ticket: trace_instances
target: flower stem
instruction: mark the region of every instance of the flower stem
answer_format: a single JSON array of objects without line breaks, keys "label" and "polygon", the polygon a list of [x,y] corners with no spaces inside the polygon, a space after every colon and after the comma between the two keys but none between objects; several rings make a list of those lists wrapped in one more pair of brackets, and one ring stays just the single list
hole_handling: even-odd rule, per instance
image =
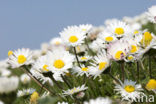
[{"label": "flower stem", "polygon": [[33,80],[42,88],[43,86],[43,89],[49,92],[54,95],[56,95],[54,93],[44,86],[41,82],[36,79],[38,78],[35,78],[27,68],[25,68],[21,67],[24,72]]},{"label": "flower stem", "polygon": [[74,51],[77,62],[80,68],[81,68],[81,66],[76,52],[76,48],[74,46]]},{"label": "flower stem", "polygon": [[72,88],[69,82],[70,81],[66,81],[68,80],[62,75],[61,76],[63,80],[70,89]]},{"label": "flower stem", "polygon": [[140,74],[139,61],[137,61],[137,79],[139,83]]},{"label": "flower stem", "polygon": [[152,78],[152,74],[151,63],[151,56],[149,54],[149,74],[150,78]]},{"label": "flower stem", "polygon": [[121,76],[122,74],[122,81],[126,80],[125,79],[125,72],[124,67],[125,69],[124,62],[120,62],[122,63],[120,64],[122,73]]}]

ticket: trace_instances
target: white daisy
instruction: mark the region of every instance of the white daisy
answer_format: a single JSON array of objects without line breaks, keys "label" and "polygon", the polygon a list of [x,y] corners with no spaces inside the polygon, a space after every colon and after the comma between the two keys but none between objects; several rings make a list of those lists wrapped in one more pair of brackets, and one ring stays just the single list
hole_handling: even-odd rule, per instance
[{"label": "white daisy", "polygon": [[131,48],[128,42],[129,41],[123,40],[118,40],[114,42],[109,44],[109,45],[107,49],[108,57],[111,59],[118,60],[116,61],[121,60],[122,60],[126,57],[129,52]]},{"label": "white daisy", "polygon": [[0,104],[5,104],[1,101],[0,99]]},{"label": "white daisy", "polygon": [[99,98],[89,100],[89,102],[84,102],[84,104],[112,104],[112,100],[110,98],[106,97],[107,98],[101,97],[97,97]]},{"label": "white daisy", "polygon": [[110,33],[111,31],[111,33],[116,35],[116,37],[121,37],[126,36],[131,34],[131,31],[130,26],[125,23],[126,22],[121,21],[117,21],[109,25],[108,26],[107,28]]},{"label": "white daisy", "polygon": [[136,61],[136,57],[133,55],[127,55],[127,56],[124,60],[127,62],[134,62],[135,59]]},{"label": "white daisy", "polygon": [[32,68],[30,71],[34,77],[41,81],[43,85],[44,84],[46,83],[46,82],[50,84],[52,86],[53,86],[53,82],[52,81],[49,77],[45,77],[43,74],[36,70]]},{"label": "white daisy", "polygon": [[74,47],[82,44],[83,42],[84,44],[84,40],[86,36],[84,31],[82,31],[79,27],[75,26],[70,26],[66,28],[61,32],[60,33],[62,39],[67,45],[72,46]]},{"label": "white daisy", "polygon": [[51,39],[50,44],[56,46],[62,45],[63,43],[62,39],[60,37],[56,37],[56,38]]},{"label": "white daisy", "polygon": [[136,84],[136,82],[129,80],[125,80],[123,84],[120,80],[121,85],[119,85],[119,84],[115,86],[115,91],[117,91],[117,94],[121,94],[122,100],[127,100],[132,102],[135,101],[141,97],[141,95],[144,95],[144,93],[140,91],[144,91],[143,90],[140,84]]},{"label": "white daisy", "polygon": [[94,78],[95,78],[101,74],[105,69],[109,67],[110,63],[110,60],[109,60],[105,51],[106,50],[104,50],[100,51],[97,55],[97,56],[94,57],[93,60],[94,63],[91,63],[93,66],[90,67],[89,74],[94,76]]},{"label": "white daisy", "polygon": [[31,95],[34,91],[35,93],[35,89],[31,88],[27,88],[29,89],[18,90],[17,95],[17,97],[21,97],[27,95]]},{"label": "white daisy", "polygon": [[82,62],[86,62],[92,58],[91,56],[86,56],[88,55],[79,57],[79,61]]},{"label": "white daisy", "polygon": [[53,52],[48,52],[48,54],[47,54],[51,61],[50,62],[49,67],[48,67],[50,71],[51,71],[55,74],[56,73],[65,74],[63,73],[68,73],[69,72],[68,69],[71,68],[72,68],[74,59],[76,58],[67,51],[63,50],[62,51],[60,50],[56,50],[58,49],[51,51]]},{"label": "white daisy", "polygon": [[117,39],[114,34],[104,31],[102,32],[98,35],[98,38],[103,40],[103,41],[107,43],[112,42],[116,40],[117,40]]},{"label": "white daisy", "polygon": [[37,59],[33,66],[34,69],[42,73],[43,72],[49,72],[49,69],[48,69],[50,61],[51,60],[49,56],[47,55],[43,56],[42,56]]},{"label": "white daisy", "polygon": [[90,24],[85,24],[87,25],[81,24],[83,25],[79,25],[79,27],[82,31],[86,33],[90,32],[90,30],[91,30],[93,26]]},{"label": "white daisy", "polygon": [[1,76],[6,77],[10,76],[11,75],[11,71],[7,69],[2,69],[4,70],[0,70]]},{"label": "white daisy", "polygon": [[5,68],[9,67],[9,64],[7,63],[8,61],[8,59],[4,59],[6,60],[0,60],[0,70],[1,68]]},{"label": "white daisy", "polygon": [[73,68],[73,73],[76,73],[78,77],[79,76],[83,76],[85,74],[87,76],[89,76],[89,73],[90,67],[87,67],[83,65],[81,65],[81,68],[77,66]]},{"label": "white daisy", "polygon": [[13,52],[13,54],[9,56],[9,61],[8,59],[9,64],[13,67],[11,68],[17,68],[23,65],[28,65],[32,63],[33,62],[32,57],[32,51],[31,51],[28,49],[21,48],[23,49],[18,49],[18,50]]},{"label": "white daisy", "polygon": [[20,78],[21,82],[24,84],[25,84],[29,83],[31,79],[30,78],[27,74],[22,74]]},{"label": "white daisy", "polygon": [[153,7],[148,8],[148,13],[147,11],[148,18],[151,22],[156,23],[156,5],[151,6]]},{"label": "white daisy", "polygon": [[0,77],[0,93],[3,94],[4,93],[8,93],[14,91],[18,88],[19,81],[18,77],[12,76],[14,77],[7,78],[9,77]]},{"label": "white daisy", "polygon": [[84,86],[86,85],[82,85],[82,86],[75,87],[71,89],[66,90],[68,91],[63,91],[62,95],[63,94],[65,96],[70,95],[71,96],[76,93],[81,92],[89,88]]}]

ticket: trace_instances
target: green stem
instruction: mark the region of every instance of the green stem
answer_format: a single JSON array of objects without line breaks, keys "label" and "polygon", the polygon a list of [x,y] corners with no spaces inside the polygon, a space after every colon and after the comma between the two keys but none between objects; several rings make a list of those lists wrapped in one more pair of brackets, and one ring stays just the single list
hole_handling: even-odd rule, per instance
[{"label": "green stem", "polygon": [[120,62],[122,63],[120,64],[121,66],[122,75],[121,73],[122,77],[122,81],[126,80],[125,79],[125,72],[124,67],[125,69],[124,62]]},{"label": "green stem", "polygon": [[150,78],[152,78],[152,74],[151,63],[151,56],[149,54],[149,74]]},{"label": "green stem", "polygon": [[140,76],[140,72],[139,63],[137,60],[137,77],[138,83],[140,79],[139,80]]},{"label": "green stem", "polygon": [[81,68],[81,67],[77,54],[75,46],[74,48],[74,53],[78,64],[80,68]]},{"label": "green stem", "polygon": [[62,74],[61,76],[63,80],[70,89],[72,88],[70,84],[67,80]]}]

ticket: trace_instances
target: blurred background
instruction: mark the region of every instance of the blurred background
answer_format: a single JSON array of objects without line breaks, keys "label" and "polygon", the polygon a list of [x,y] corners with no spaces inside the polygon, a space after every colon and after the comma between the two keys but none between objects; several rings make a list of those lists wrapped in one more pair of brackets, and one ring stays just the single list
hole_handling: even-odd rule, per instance
[{"label": "blurred background", "polygon": [[134,16],[142,13],[147,10],[147,8],[151,6],[156,4],[156,0],[101,0],[0,0],[0,59],[6,59],[8,50],[12,50],[24,47],[25,48],[37,49],[40,48],[41,43],[50,41],[51,38],[59,36],[59,32],[65,27],[69,25],[76,25],[89,23],[95,25],[95,26],[102,25],[104,24],[104,20],[105,20],[109,18],[115,18],[122,19],[123,16]]}]

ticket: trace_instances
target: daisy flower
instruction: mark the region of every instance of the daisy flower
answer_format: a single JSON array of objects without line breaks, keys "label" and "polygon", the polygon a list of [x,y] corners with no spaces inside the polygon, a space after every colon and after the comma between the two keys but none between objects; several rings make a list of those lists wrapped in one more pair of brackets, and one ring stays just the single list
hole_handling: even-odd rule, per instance
[{"label": "daisy flower", "polygon": [[146,89],[151,90],[156,93],[156,80],[154,79],[150,79],[146,85]]},{"label": "daisy flower", "polygon": [[151,22],[156,23],[156,11],[155,13],[156,9],[156,5],[151,6],[153,7],[148,8],[148,13],[147,11],[148,18]]},{"label": "daisy flower", "polygon": [[33,68],[38,71],[42,73],[43,72],[49,72],[49,68],[47,67],[49,67],[50,57],[47,55],[39,57],[33,65]]},{"label": "daisy flower", "polygon": [[30,70],[30,71],[34,77],[41,81],[43,85],[44,84],[47,82],[52,86],[53,86],[53,84],[52,80],[48,77],[46,77],[41,73],[33,68],[31,69]]},{"label": "daisy flower", "polygon": [[60,35],[62,39],[67,45],[72,46],[74,47],[82,44],[83,42],[84,44],[84,40],[86,36],[84,31],[80,30],[82,29],[76,26],[70,26],[66,28],[61,32],[60,31]]},{"label": "daisy flower", "polygon": [[18,97],[22,97],[23,96],[32,94],[35,90],[36,89],[31,88],[27,88],[29,89],[18,90],[17,95]]},{"label": "daisy flower", "polygon": [[108,24],[107,30],[113,34],[117,35],[115,36],[117,37],[121,37],[126,36],[131,34],[131,31],[130,26],[125,23],[126,22],[121,21],[117,21],[113,23],[109,25]]},{"label": "daisy flower", "polygon": [[99,98],[89,100],[89,102],[84,102],[84,104],[112,104],[112,100],[110,98],[106,97],[107,98],[101,97],[97,97]]},{"label": "daisy flower", "polygon": [[126,57],[130,50],[131,49],[129,44],[128,41],[124,40],[118,40],[114,42],[109,44],[107,49],[108,57],[111,59],[113,59],[117,61],[122,60]]},{"label": "daisy flower", "polygon": [[14,77],[7,78],[9,77],[0,77],[0,92],[1,94],[6,93],[8,93],[14,91],[18,88],[19,82],[19,81],[18,77],[12,76]]},{"label": "daisy flower", "polygon": [[79,57],[79,61],[82,62],[86,62],[92,58],[91,56],[86,56],[88,55]]},{"label": "daisy flower", "polygon": [[63,93],[61,93],[65,96],[71,95],[69,96],[71,96],[76,93],[81,92],[89,88],[84,86],[86,85],[82,85],[82,86],[75,87],[71,89],[66,90],[68,91],[63,91]]},{"label": "daisy flower", "polygon": [[11,71],[10,71],[7,69],[2,69],[1,71],[0,69],[1,76],[6,77],[10,76],[11,75]]},{"label": "daisy flower", "polygon": [[50,71],[51,71],[55,74],[56,73],[65,74],[63,73],[68,73],[69,72],[68,69],[71,68],[72,68],[74,60],[75,60],[75,57],[68,52],[69,51],[61,50],[56,50],[58,49],[51,51],[53,52],[48,52],[48,54],[47,54],[51,61],[50,62],[49,67],[48,67]]},{"label": "daisy flower", "polygon": [[115,91],[117,91],[117,94],[121,94],[122,100],[124,100],[133,101],[131,102],[138,100],[136,99],[140,99],[141,95],[144,95],[144,93],[140,91],[144,91],[143,90],[140,84],[136,84],[136,82],[129,80],[125,80],[123,84],[120,80],[121,85],[119,85],[119,84],[115,86]]},{"label": "daisy flower", "polygon": [[21,82],[24,84],[25,84],[29,83],[31,79],[30,78],[27,74],[22,74],[20,78]]},{"label": "daisy flower", "polygon": [[125,59],[123,59],[127,62],[134,62],[135,59],[136,61],[136,57],[133,55],[127,55]]},{"label": "daisy flower", "polygon": [[9,56],[9,61],[8,59],[9,64],[13,67],[11,68],[17,68],[23,65],[28,65],[32,63],[33,62],[32,57],[32,51],[31,51],[28,49],[23,48],[21,49],[17,49],[19,50],[15,51],[10,55]]},{"label": "daisy flower", "polygon": [[60,37],[56,37],[56,38],[51,39],[50,44],[56,46],[62,45],[63,43],[62,39]]},{"label": "daisy flower", "polygon": [[81,65],[81,68],[77,66],[73,68],[73,73],[76,73],[78,77],[79,76],[83,76],[85,74],[87,76],[89,76],[89,73],[90,67],[87,67],[83,65]]},{"label": "daisy flower", "polygon": [[110,64],[110,60],[109,60],[105,51],[105,50],[100,51],[97,55],[97,56],[94,57],[93,60],[94,63],[90,63],[93,65],[90,67],[89,74],[94,76],[94,78],[95,78],[101,74],[107,67],[108,69],[108,67]]},{"label": "daisy flower", "polygon": [[90,29],[91,30],[93,26],[90,24],[85,24],[87,25],[81,24],[83,25],[79,25],[79,28],[84,32],[87,34],[89,31],[90,33]]},{"label": "daisy flower", "polygon": [[118,39],[116,37],[114,34],[104,31],[100,33],[99,32],[98,38],[103,40],[103,41],[107,43],[112,42]]}]

